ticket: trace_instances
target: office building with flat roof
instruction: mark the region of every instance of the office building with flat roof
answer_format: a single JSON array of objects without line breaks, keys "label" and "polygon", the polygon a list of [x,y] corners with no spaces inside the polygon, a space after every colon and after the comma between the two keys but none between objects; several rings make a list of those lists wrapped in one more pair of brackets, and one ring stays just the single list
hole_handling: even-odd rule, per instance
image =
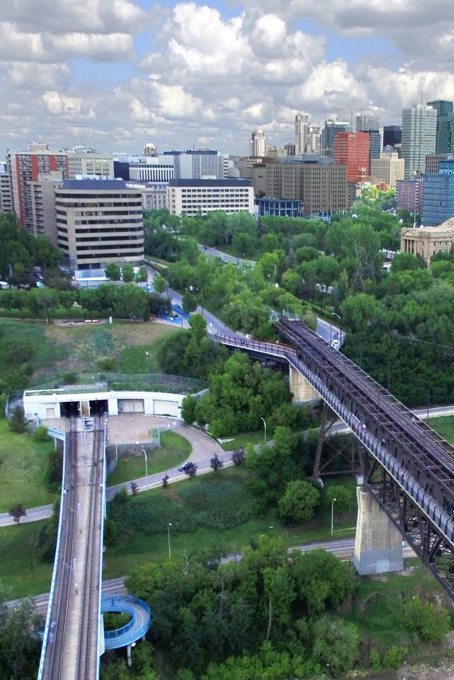
[{"label": "office building with flat roof", "polygon": [[404,160],[399,158],[398,153],[394,151],[383,151],[378,159],[372,158],[370,164],[370,172],[371,176],[376,177],[379,181],[383,181],[390,187],[395,188],[398,180],[404,180]]},{"label": "office building with flat roof", "polygon": [[423,185],[422,222],[423,226],[437,226],[442,224],[454,216],[454,160],[448,160],[439,162],[439,170],[438,174],[432,174],[424,176]]},{"label": "office building with flat roof", "polygon": [[228,214],[243,212],[255,213],[254,202],[254,190],[250,179],[232,179],[202,180],[173,179],[169,182],[167,190],[168,194],[167,202],[169,213],[180,215],[195,216],[199,214],[206,214],[212,211],[220,210]]},{"label": "office building with flat roof", "polygon": [[342,164],[347,166],[347,181],[355,183],[361,177],[369,176],[370,158],[370,139],[368,134],[364,132],[355,133],[349,132],[342,132],[335,135],[334,140],[334,160],[335,164]]},{"label": "office building with flat roof", "polygon": [[58,246],[66,256],[72,269],[100,269],[110,262],[121,264],[129,263],[136,265],[143,263],[144,251],[142,196],[140,190],[128,188],[123,180],[67,180],[55,186],[55,205]]}]

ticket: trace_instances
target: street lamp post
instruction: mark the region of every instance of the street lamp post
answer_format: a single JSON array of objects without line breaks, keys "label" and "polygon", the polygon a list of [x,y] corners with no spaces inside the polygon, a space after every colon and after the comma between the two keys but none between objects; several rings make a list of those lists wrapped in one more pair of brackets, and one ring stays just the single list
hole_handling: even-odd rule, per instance
[{"label": "street lamp post", "polygon": [[264,425],[264,442],[266,446],[266,440],[267,442],[266,435],[266,428],[267,428],[265,419],[262,416],[261,419]]},{"label": "street lamp post", "polygon": [[168,549],[169,561],[171,558],[171,552],[170,533],[170,528],[172,525],[172,523],[168,523],[167,527],[168,539]]},{"label": "street lamp post", "polygon": [[142,450],[144,455],[145,461],[145,465],[146,477],[148,477],[148,466],[147,457],[147,453],[145,449]]},{"label": "street lamp post", "polygon": [[338,500],[335,498],[332,499],[331,508],[331,537],[333,537],[334,531],[334,503]]}]

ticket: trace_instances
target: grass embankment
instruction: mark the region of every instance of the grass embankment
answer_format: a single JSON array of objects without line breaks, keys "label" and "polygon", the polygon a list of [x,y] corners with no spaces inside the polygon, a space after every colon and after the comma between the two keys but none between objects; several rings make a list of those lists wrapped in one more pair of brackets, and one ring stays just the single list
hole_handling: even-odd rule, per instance
[{"label": "grass embankment", "polygon": [[452,445],[454,445],[454,416],[447,416],[434,418],[429,419],[428,423],[432,429],[433,429],[445,439]]},{"label": "grass embankment", "polygon": [[[189,441],[180,435],[172,432],[161,432],[161,448],[147,451],[147,465],[148,475],[150,475],[165,471],[179,465],[189,457],[192,451],[192,447]],[[112,486],[145,476],[145,459],[141,451],[141,456],[134,455],[118,458],[118,466],[114,472],[109,476],[107,482],[108,486]]]},{"label": "grass embankment", "polygon": [[45,525],[45,520],[16,526],[3,527],[0,531],[0,578],[1,582],[11,588],[13,598],[23,597],[40,594],[49,591],[53,565],[40,562],[36,555],[36,545],[40,530]]},{"label": "grass embankment", "polygon": [[57,496],[46,489],[45,474],[49,452],[53,447],[53,442],[47,443],[35,443],[29,434],[19,435],[11,432],[5,419],[0,419],[0,512],[6,512],[16,504],[20,503],[26,508],[52,503]]},{"label": "grass embankment", "polygon": [[251,432],[243,433],[237,435],[230,440],[225,441],[221,443],[221,447],[226,451],[232,451],[241,448],[245,448],[248,443],[252,443],[253,445],[260,444],[264,443],[264,433],[259,431],[255,431]]}]

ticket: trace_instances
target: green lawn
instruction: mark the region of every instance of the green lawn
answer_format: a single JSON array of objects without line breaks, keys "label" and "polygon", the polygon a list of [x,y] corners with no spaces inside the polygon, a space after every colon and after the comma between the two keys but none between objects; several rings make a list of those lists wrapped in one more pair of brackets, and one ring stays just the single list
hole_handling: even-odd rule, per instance
[{"label": "green lawn", "polygon": [[0,561],[0,581],[10,587],[14,598],[40,594],[48,591],[50,586],[53,565],[40,563],[35,555],[35,547],[38,535],[46,521],[40,521],[16,526],[4,527],[0,529],[0,553],[2,557]]},{"label": "green lawn", "polygon": [[0,512],[7,512],[14,504],[21,503],[26,508],[51,503],[55,500],[56,495],[49,492],[46,488],[44,479],[49,449],[53,447],[53,443],[40,444],[33,442],[32,437],[26,434],[20,435],[11,432],[5,419],[0,419]]},{"label": "green lawn", "polygon": [[248,443],[255,444],[253,445],[264,443],[264,431],[256,431],[252,432],[243,433],[236,435],[232,440],[221,443],[222,448],[226,451],[232,451],[241,448],[245,448]]},{"label": "green lawn", "polygon": [[[192,447],[188,440],[178,434],[171,432],[163,432],[161,435],[161,448],[148,451],[147,457],[148,461],[148,473],[149,475],[161,472],[181,464],[185,460],[189,457],[192,451]],[[145,459],[143,455],[139,456],[132,456],[118,458],[118,466],[114,472],[108,477],[108,485],[111,486],[145,476]]]},{"label": "green lawn", "polygon": [[429,419],[428,424],[439,434],[444,438],[451,444],[454,445],[454,416],[448,416],[444,417],[433,418]]}]

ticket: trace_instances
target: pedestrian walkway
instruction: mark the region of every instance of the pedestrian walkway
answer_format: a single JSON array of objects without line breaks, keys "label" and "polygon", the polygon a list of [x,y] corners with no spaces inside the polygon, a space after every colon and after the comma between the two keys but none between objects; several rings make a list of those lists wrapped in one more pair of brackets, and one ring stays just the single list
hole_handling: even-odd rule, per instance
[{"label": "pedestrian walkway", "polygon": [[126,595],[114,595],[109,597],[103,596],[101,600],[101,613],[123,613],[131,616],[131,620],[124,626],[115,630],[105,631],[104,635],[105,645],[105,650],[111,650],[125,647],[134,643],[146,634],[151,624],[151,611],[147,604],[142,600],[138,598]]}]

